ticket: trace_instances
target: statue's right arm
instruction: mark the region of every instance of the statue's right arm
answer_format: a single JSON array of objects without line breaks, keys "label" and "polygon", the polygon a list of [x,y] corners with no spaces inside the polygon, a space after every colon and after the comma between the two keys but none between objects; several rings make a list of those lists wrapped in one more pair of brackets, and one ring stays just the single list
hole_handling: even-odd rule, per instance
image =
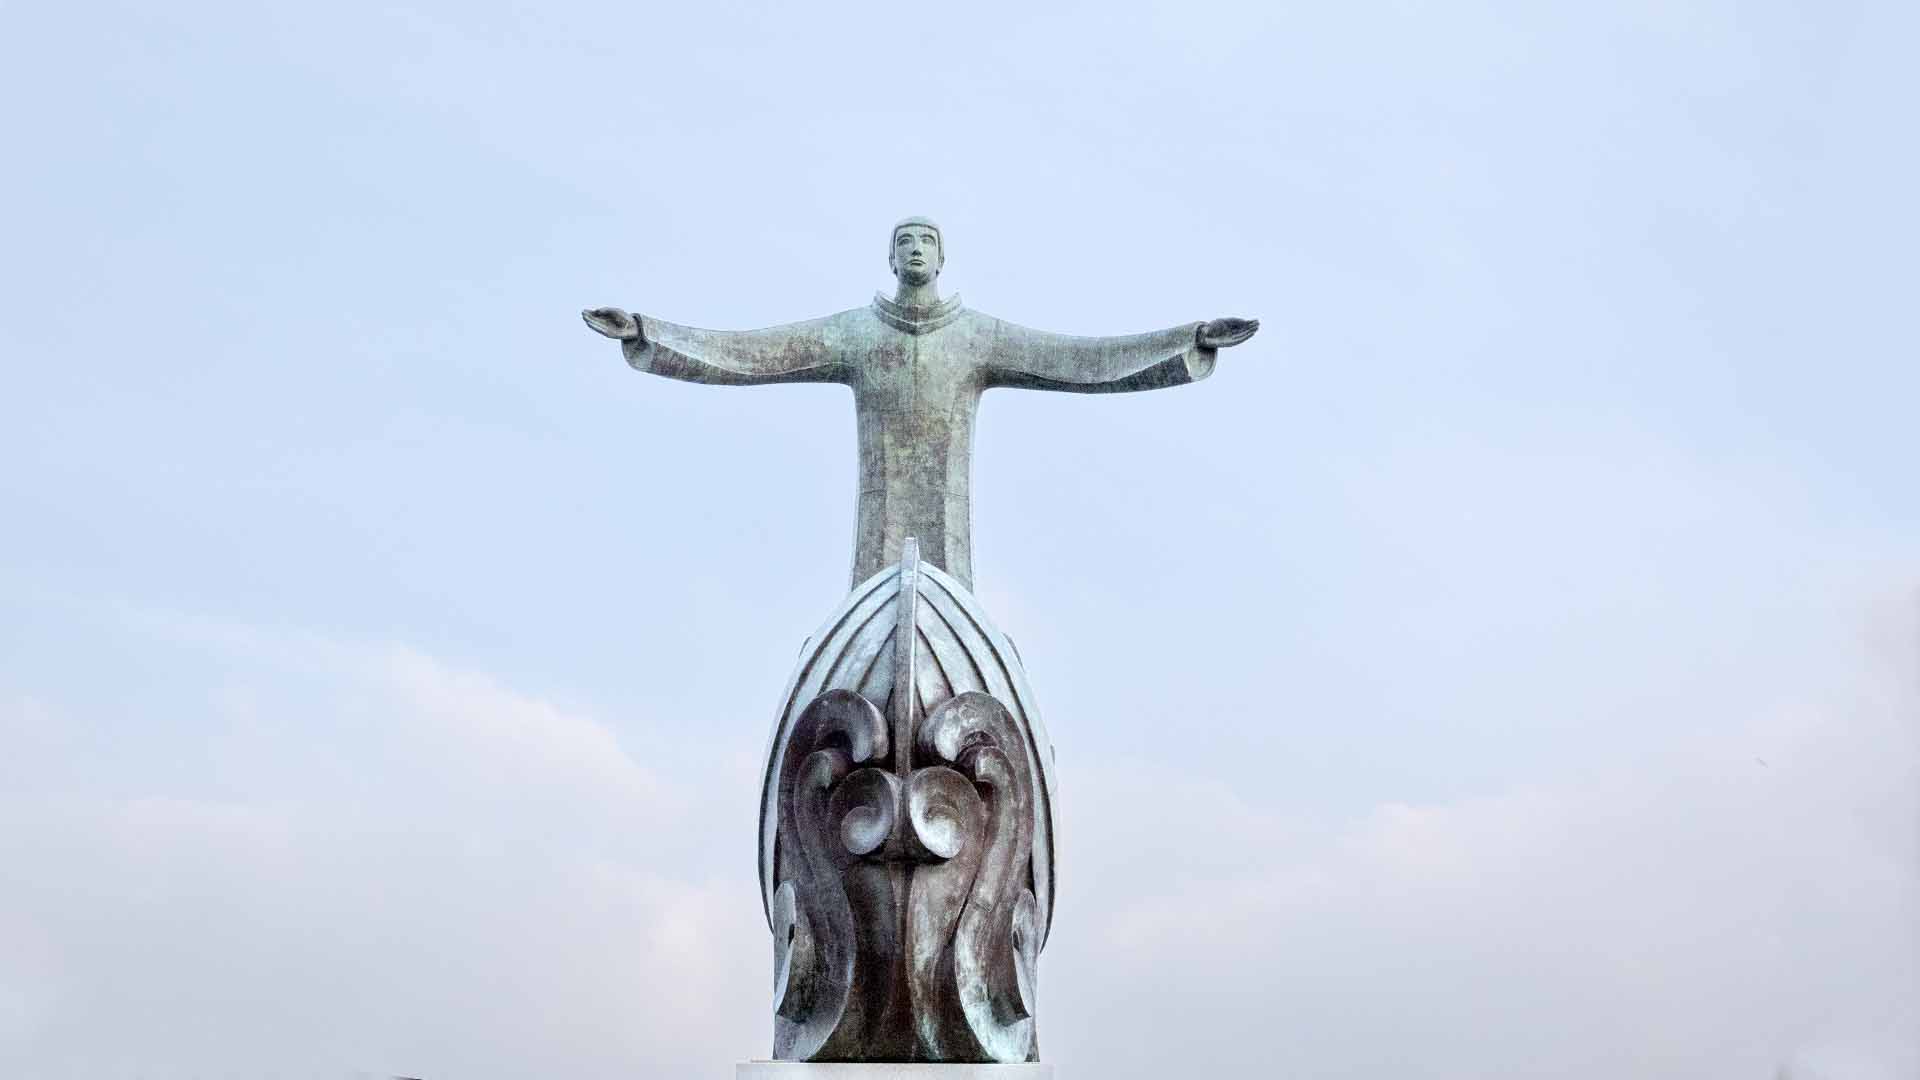
[{"label": "statue's right arm", "polygon": [[748,385],[788,382],[846,382],[846,365],[829,339],[833,317],[750,331],[716,331],[683,326],[650,317],[630,314],[619,308],[597,308],[581,312],[588,326],[603,335],[620,341],[626,361],[637,370],[686,381],[727,385]]}]

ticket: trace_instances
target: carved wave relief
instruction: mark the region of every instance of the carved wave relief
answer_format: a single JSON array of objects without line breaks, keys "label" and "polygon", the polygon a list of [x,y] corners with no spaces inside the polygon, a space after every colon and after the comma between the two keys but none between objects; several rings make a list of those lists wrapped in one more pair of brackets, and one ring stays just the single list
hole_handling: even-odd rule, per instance
[{"label": "carved wave relief", "polygon": [[802,654],[770,752],[762,809],[761,873],[774,949],[775,1047],[776,1059],[1008,1062],[1035,1060],[1035,971],[1049,920],[1052,876],[1048,748],[1012,645],[985,620],[972,597],[948,576],[919,562],[911,540],[901,564],[863,584]]}]

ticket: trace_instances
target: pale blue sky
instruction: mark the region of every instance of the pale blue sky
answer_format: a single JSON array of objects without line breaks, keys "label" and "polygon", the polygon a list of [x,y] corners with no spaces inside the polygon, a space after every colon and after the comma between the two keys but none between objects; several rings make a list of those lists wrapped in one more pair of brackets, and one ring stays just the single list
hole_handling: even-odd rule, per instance
[{"label": "pale blue sky", "polygon": [[1328,1077],[1907,1077],[1920,1065],[1916,610],[1920,610],[1920,335],[1913,329],[1915,12],[1897,3],[777,6],[467,4],[11,6],[0,10],[0,85],[10,146],[0,287],[0,866],[0,1073],[46,1077],[722,1075],[768,1046],[766,951],[751,856],[759,757],[792,653],[843,591],[853,523],[853,414],[841,387],[699,388],[636,375],[575,314],[608,303],[699,326],[763,326],[856,306],[886,284],[886,227],[908,212],[939,218],[951,249],[942,285],[990,314],[1063,332],[1119,334],[1234,313],[1264,326],[1199,386],[1132,396],[989,394],[975,441],[978,591],[1026,655],[1061,761],[1061,906],[1042,968],[1041,1048],[1068,1078],[1196,1074],[1215,1064]]}]

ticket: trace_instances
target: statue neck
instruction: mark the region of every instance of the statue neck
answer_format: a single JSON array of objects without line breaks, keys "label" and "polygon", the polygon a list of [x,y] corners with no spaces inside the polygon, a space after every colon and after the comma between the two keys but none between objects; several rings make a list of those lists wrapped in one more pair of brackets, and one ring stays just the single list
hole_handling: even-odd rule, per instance
[{"label": "statue neck", "polygon": [[937,277],[922,285],[912,285],[903,278],[899,278],[894,303],[904,306],[918,308],[928,308],[937,305],[940,301],[937,284]]}]

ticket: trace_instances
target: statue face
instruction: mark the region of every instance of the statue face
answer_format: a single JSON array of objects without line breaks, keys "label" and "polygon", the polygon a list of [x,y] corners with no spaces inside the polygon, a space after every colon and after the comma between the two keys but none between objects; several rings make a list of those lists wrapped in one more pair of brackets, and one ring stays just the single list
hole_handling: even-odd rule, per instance
[{"label": "statue face", "polygon": [[901,226],[894,234],[890,265],[897,277],[911,285],[920,286],[931,282],[937,275],[944,259],[939,232],[929,226]]}]

